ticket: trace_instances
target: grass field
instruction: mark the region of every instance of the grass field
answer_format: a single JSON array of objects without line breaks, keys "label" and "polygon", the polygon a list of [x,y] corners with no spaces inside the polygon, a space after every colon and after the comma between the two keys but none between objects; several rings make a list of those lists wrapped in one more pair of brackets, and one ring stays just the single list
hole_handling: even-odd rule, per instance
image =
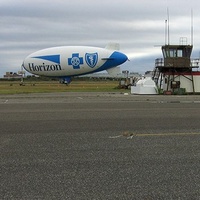
[{"label": "grass field", "polygon": [[31,93],[41,93],[62,92],[124,92],[128,90],[122,89],[117,89],[119,82],[117,81],[108,81],[104,80],[106,81],[74,81],[72,82],[68,85],[58,83],[58,81],[41,81],[33,82],[24,81],[24,85],[22,86],[20,85],[20,81],[1,81],[0,84],[0,95],[5,94],[10,94]]}]

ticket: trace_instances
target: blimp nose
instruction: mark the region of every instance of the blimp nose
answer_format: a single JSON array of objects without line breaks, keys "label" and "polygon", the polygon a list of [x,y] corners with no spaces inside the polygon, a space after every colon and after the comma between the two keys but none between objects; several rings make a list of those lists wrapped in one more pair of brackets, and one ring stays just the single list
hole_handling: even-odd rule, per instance
[{"label": "blimp nose", "polygon": [[125,54],[118,52],[118,62],[121,64],[127,61],[128,59],[128,58]]},{"label": "blimp nose", "polygon": [[115,51],[112,55],[111,58],[113,58],[114,63],[113,63],[115,66],[120,65],[127,61],[128,59],[128,57],[124,54],[120,52]]}]

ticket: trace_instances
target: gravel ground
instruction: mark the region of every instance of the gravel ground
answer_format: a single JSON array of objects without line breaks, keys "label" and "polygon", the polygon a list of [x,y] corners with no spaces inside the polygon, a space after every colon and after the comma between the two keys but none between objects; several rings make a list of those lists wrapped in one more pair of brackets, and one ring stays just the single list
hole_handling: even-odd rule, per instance
[{"label": "gravel ground", "polygon": [[152,96],[148,95],[140,96],[115,93],[55,93],[53,94],[5,95],[0,97],[0,199],[72,199],[76,200],[101,199],[153,199],[200,199],[200,97],[196,96]]}]

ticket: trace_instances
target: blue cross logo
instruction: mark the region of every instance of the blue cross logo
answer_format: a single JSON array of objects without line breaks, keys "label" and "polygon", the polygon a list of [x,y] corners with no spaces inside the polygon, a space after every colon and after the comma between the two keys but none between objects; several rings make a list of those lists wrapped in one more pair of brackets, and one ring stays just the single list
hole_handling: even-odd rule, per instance
[{"label": "blue cross logo", "polygon": [[83,57],[79,57],[79,53],[73,53],[72,56],[72,58],[68,58],[68,65],[72,65],[73,67],[73,69],[80,69],[80,65],[83,64]]}]

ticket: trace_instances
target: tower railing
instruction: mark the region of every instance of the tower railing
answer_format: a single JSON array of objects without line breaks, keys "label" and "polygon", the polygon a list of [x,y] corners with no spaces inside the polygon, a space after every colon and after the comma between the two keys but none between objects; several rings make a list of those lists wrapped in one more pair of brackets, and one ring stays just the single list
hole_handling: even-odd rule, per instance
[{"label": "tower railing", "polygon": [[[155,61],[155,67],[162,68],[162,67],[165,68],[166,67],[164,61],[164,59],[162,58],[157,58]],[[193,68],[199,68],[200,61],[199,57],[198,59],[191,59],[190,62],[190,66],[188,67]],[[175,66],[170,66],[175,68],[177,67]]]}]

